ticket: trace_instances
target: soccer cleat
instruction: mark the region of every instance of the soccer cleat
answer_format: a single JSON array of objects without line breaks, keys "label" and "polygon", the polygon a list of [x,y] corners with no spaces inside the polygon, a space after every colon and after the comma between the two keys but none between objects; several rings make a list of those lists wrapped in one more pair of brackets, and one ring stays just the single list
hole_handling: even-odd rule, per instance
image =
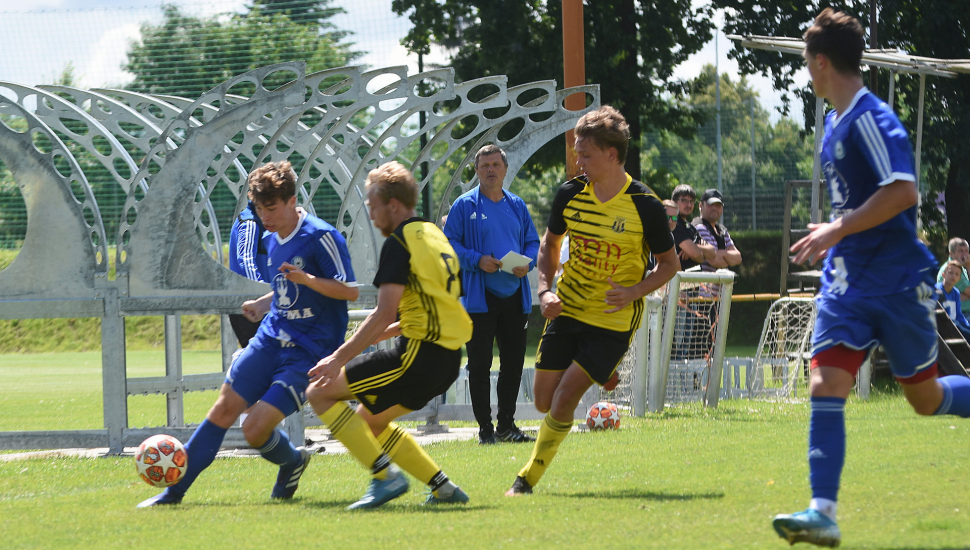
[{"label": "soccer cleat", "polygon": [[533,494],[532,486],[521,476],[517,476],[512,486],[505,494],[505,496],[516,496],[526,494]]},{"label": "soccer cleat", "polygon": [[505,442],[521,443],[528,442],[534,442],[536,438],[523,432],[517,427],[513,425],[512,429],[496,432],[495,437],[499,440]]},{"label": "soccer cleat", "polygon": [[292,466],[281,465],[279,471],[277,480],[272,490],[271,498],[276,499],[288,499],[292,498],[298,487],[299,480],[306,469],[313,454],[312,451],[304,447],[298,447],[297,449],[300,453],[301,459],[296,465]]},{"label": "soccer cleat", "polygon": [[478,440],[480,445],[492,445],[497,443],[495,433],[491,433],[486,435],[479,434],[479,438]]},{"label": "soccer cleat", "polygon": [[607,383],[603,385],[603,390],[608,391],[614,391],[618,384],[620,380],[618,371],[615,371],[611,377],[607,382]]},{"label": "soccer cleat", "polygon": [[463,504],[469,502],[469,497],[463,490],[458,487],[456,487],[452,495],[447,498],[440,498],[435,496],[433,492],[430,492],[427,499],[423,505],[451,504]]},{"label": "soccer cleat", "polygon": [[172,495],[166,490],[159,494],[143,501],[137,505],[137,508],[145,508],[166,505],[172,505],[181,503],[182,500],[182,496]]},{"label": "soccer cleat", "polygon": [[378,507],[404,494],[409,489],[409,484],[406,478],[396,466],[392,466],[387,478],[382,480],[372,479],[371,483],[366,494],[358,501],[348,506],[347,510],[364,509],[369,509]]},{"label": "soccer cleat", "polygon": [[791,514],[779,514],[774,519],[772,525],[780,537],[785,539],[792,545],[798,542],[804,542],[834,548],[839,546],[841,539],[841,534],[837,523],[817,510],[811,508],[804,511]]}]

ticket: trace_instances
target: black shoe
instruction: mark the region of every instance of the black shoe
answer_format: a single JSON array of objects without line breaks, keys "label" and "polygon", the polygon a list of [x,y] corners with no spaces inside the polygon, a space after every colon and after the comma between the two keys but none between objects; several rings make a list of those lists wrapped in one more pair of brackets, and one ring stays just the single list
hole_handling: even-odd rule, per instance
[{"label": "black shoe", "polygon": [[512,428],[504,431],[501,430],[496,432],[495,437],[499,440],[505,442],[521,443],[534,442],[536,438],[523,432],[518,427],[514,426]]},{"label": "black shoe", "polygon": [[497,443],[495,433],[483,434],[479,433],[479,445],[492,445]]},{"label": "black shoe", "polygon": [[505,496],[516,496],[526,494],[533,494],[532,486],[526,481],[524,477],[517,476],[512,486],[505,494]]}]

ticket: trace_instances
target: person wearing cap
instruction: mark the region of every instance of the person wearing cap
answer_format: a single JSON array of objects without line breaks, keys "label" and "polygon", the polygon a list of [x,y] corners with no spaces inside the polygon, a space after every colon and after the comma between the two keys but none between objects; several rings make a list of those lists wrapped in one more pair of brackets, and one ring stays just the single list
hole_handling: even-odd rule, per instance
[{"label": "person wearing cap", "polygon": [[701,265],[702,271],[709,271],[736,266],[742,263],[742,257],[740,252],[734,244],[726,227],[720,221],[723,214],[723,196],[717,189],[708,189],[701,195],[700,208],[700,217],[696,218],[692,222],[702,240],[715,248],[714,258],[706,259]]},{"label": "person wearing cap", "polygon": [[[681,270],[685,271],[700,265],[706,260],[715,258],[715,248],[701,239],[696,228],[690,223],[690,217],[693,212],[696,199],[696,192],[690,185],[681,184],[676,186],[672,194],[671,201],[674,205],[674,219],[670,220],[674,225],[672,229],[676,250],[681,262]],[[668,216],[672,215],[668,205]],[[664,201],[666,207],[668,201]]]}]

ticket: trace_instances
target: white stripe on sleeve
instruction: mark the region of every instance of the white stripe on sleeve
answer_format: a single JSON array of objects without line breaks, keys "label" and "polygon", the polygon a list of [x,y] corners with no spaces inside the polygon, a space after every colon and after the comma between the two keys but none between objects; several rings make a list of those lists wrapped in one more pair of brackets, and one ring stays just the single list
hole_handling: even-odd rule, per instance
[{"label": "white stripe on sleeve", "polygon": [[347,282],[347,271],[342,261],[340,253],[335,241],[331,233],[327,233],[320,238],[320,242],[330,257],[336,269],[337,273],[334,279],[343,282]]},{"label": "white stripe on sleeve", "polygon": [[872,159],[876,171],[879,179],[883,180],[889,176],[892,172],[892,168],[887,148],[882,136],[879,131],[871,111],[867,111],[857,119],[856,124]]}]

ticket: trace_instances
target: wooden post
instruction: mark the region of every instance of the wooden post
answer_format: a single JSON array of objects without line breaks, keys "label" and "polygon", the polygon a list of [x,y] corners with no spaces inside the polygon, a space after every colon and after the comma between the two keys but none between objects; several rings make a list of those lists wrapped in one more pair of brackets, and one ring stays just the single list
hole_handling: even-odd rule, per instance
[{"label": "wooden post", "polygon": [[[564,88],[585,85],[584,36],[584,21],[582,0],[562,0],[563,26],[564,80]],[[574,147],[574,130],[569,130],[566,134],[566,178],[571,179],[579,174],[576,161],[577,159]],[[572,94],[565,99],[565,108],[571,111],[578,111],[585,108],[585,94]]]}]

